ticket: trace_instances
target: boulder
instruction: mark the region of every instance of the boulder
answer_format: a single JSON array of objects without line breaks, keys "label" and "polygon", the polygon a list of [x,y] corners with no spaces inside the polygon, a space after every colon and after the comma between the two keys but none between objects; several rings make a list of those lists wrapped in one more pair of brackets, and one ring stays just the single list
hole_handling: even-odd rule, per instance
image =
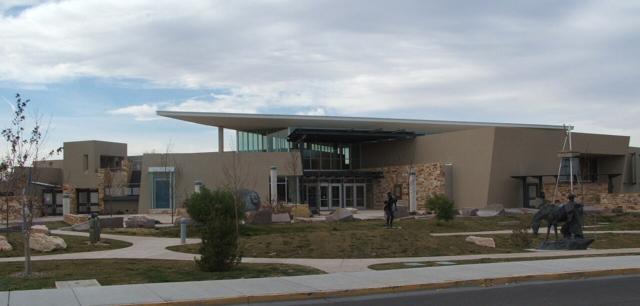
[{"label": "boulder", "polygon": [[349,221],[354,219],[353,214],[350,210],[343,208],[337,208],[336,210],[326,217],[326,221]]},{"label": "boulder", "polygon": [[119,217],[101,216],[100,219],[100,224],[101,228],[123,228],[124,224],[124,219],[123,217]]},{"label": "boulder", "polygon": [[291,215],[295,218],[308,218],[312,215],[307,204],[300,204],[293,206],[291,210]]},{"label": "boulder", "polygon": [[50,231],[46,225],[34,225],[32,226],[31,227],[31,233],[41,233],[47,235],[51,234],[50,233]]},{"label": "boulder", "polygon": [[31,234],[29,242],[29,247],[34,250],[42,252],[49,252],[58,249],[66,249],[67,246],[65,242],[62,238],[55,236],[50,236],[40,233],[34,233],[36,234]]},{"label": "boulder", "polygon": [[90,227],[89,223],[87,220],[86,222],[75,224],[71,226],[71,229],[74,231],[88,231]]},{"label": "boulder", "polygon": [[500,216],[505,215],[505,210],[503,209],[499,209],[487,208],[485,209],[479,209],[476,213],[477,216],[482,217],[489,217]]},{"label": "boulder", "polygon": [[0,236],[0,252],[5,251],[9,251],[13,250],[13,248],[12,246],[4,236]]},{"label": "boulder", "polygon": [[495,242],[493,238],[483,237],[473,236],[469,236],[464,240],[467,242],[473,243],[480,246],[494,248],[496,247]]},{"label": "boulder", "polygon": [[459,215],[462,216],[468,217],[469,216],[477,216],[478,208],[463,208],[459,209]]},{"label": "boulder", "polygon": [[156,223],[160,223],[156,220],[142,215],[138,216],[132,216],[128,218],[125,222],[125,226],[128,228],[155,228]]},{"label": "boulder", "polygon": [[271,222],[274,223],[290,223],[291,221],[291,219],[289,213],[275,213],[271,215]]},{"label": "boulder", "polygon": [[247,222],[251,224],[270,224],[272,221],[272,210],[270,209],[262,209],[257,211],[251,212],[247,215]]}]

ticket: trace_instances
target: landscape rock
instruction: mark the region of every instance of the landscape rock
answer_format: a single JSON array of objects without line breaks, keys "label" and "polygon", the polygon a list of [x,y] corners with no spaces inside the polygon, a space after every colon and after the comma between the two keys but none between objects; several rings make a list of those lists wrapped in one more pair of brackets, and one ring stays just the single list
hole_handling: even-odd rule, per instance
[{"label": "landscape rock", "polygon": [[71,229],[74,231],[88,231],[90,227],[89,223],[87,220],[86,222],[75,224],[71,226]]},{"label": "landscape rock", "polygon": [[60,237],[54,236],[50,236],[40,233],[34,233],[36,234],[31,234],[29,242],[29,247],[34,250],[42,252],[49,252],[58,249],[66,249],[67,246],[65,241]]},{"label": "landscape rock", "polygon": [[11,244],[8,241],[5,236],[1,236],[0,234],[0,252],[5,251],[9,251],[13,250],[13,248]]},{"label": "landscape rock", "polygon": [[493,238],[483,237],[473,236],[469,236],[464,240],[467,242],[473,243],[480,246],[494,248],[496,247],[495,242]]},{"label": "landscape rock", "polygon": [[462,216],[477,216],[478,208],[463,208],[459,209],[459,215]]},{"label": "landscape rock", "polygon": [[255,224],[259,225],[264,224],[270,224],[272,221],[272,210],[270,209],[262,209],[260,210],[248,213],[247,218],[247,222],[251,224]]},{"label": "landscape rock", "polygon": [[271,215],[271,222],[274,223],[290,223],[291,221],[291,219],[289,213],[276,213]]},{"label": "landscape rock", "polygon": [[308,218],[312,215],[310,210],[307,204],[299,204],[294,206],[293,206],[291,210],[291,215],[295,218]]},{"label": "landscape rock", "polygon": [[64,222],[71,225],[77,224],[81,223],[86,222],[89,220],[89,216],[87,215],[73,214],[64,214],[63,219]]},{"label": "landscape rock", "polygon": [[50,233],[50,231],[46,225],[34,225],[32,226],[31,227],[31,233],[41,233],[47,235],[51,234]]},{"label": "landscape rock", "polygon": [[482,217],[488,217],[501,216],[505,215],[505,210],[503,209],[499,209],[487,208],[485,209],[479,209],[476,213],[477,216]]},{"label": "landscape rock", "polygon": [[100,221],[100,226],[103,228],[123,228],[124,224],[124,218],[122,217],[101,216],[100,216],[99,215]]},{"label": "landscape rock", "polygon": [[128,228],[155,228],[155,224],[160,222],[156,220],[145,216],[139,215],[141,216],[132,216],[128,218],[125,222],[125,226]]},{"label": "landscape rock", "polygon": [[350,221],[354,219],[353,214],[350,210],[343,208],[337,208],[336,210],[326,217],[326,221]]}]

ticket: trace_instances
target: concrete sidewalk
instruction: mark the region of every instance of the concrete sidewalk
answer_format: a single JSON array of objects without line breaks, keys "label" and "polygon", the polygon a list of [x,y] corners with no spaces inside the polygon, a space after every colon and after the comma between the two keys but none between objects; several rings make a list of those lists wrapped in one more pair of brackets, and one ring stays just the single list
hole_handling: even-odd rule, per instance
[{"label": "concrete sidewalk", "polygon": [[615,272],[640,273],[640,256],[623,256],[619,257],[599,257],[482,264],[405,269],[399,270],[354,272],[319,275],[271,278],[226,280],[126,285],[64,289],[51,289],[5,292],[0,292],[0,306],[79,305],[163,304],[168,303],[245,303],[263,301],[278,301],[319,297],[358,295],[364,294],[440,288],[464,284],[489,284],[500,281],[507,282],[526,279],[547,278],[570,275],[575,276],[581,273],[610,273]]}]

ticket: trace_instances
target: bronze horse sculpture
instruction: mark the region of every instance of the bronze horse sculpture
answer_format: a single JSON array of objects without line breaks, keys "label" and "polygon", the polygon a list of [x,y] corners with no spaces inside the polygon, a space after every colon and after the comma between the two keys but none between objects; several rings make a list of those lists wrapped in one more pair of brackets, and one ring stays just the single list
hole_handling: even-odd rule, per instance
[{"label": "bronze horse sculpture", "polygon": [[549,240],[550,230],[552,226],[554,229],[556,241],[558,239],[558,232],[557,228],[559,223],[564,223],[564,224],[561,230],[564,238],[571,238],[572,236],[576,238],[583,238],[582,233],[582,220],[578,220],[582,218],[582,204],[574,203],[572,198],[569,203],[566,204],[558,205],[547,203],[541,205],[538,212],[533,217],[531,227],[534,234],[538,235],[539,228],[543,220],[547,222],[547,234],[545,240]]}]

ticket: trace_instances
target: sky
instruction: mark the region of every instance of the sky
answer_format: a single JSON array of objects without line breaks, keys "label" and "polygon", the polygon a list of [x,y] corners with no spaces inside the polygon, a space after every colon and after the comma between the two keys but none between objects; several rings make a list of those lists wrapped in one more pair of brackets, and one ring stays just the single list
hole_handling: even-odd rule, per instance
[{"label": "sky", "polygon": [[640,1],[455,1],[297,0],[233,1],[187,0],[179,1],[145,0],[112,1],[94,0],[42,1],[34,0],[0,0],[0,123],[9,123],[15,93],[32,100],[32,109],[45,118],[49,129],[47,145],[54,148],[63,142],[94,139],[129,143],[129,154],[167,151],[180,152],[216,151],[216,128],[155,116],[157,110],[321,115],[574,125],[577,131],[631,136],[631,145],[640,145]]}]

